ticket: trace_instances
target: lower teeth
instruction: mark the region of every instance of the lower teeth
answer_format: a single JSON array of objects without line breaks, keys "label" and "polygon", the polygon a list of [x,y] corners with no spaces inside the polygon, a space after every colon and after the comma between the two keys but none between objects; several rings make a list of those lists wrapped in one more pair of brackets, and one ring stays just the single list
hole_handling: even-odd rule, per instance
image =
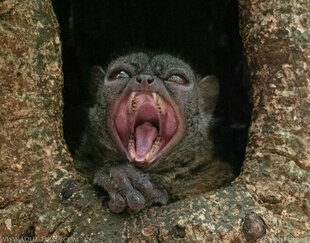
[{"label": "lower teeth", "polygon": [[139,162],[146,161],[147,161],[151,158],[159,151],[161,143],[162,143],[162,136],[157,136],[153,143],[151,150],[143,157],[145,158],[138,158],[136,157],[135,144],[135,140],[134,135],[130,135],[129,140],[128,146],[128,150],[132,159]]},{"label": "lower teeth", "polygon": [[145,158],[147,160],[149,160],[150,157],[154,157],[152,156],[154,155],[159,151],[160,145],[162,141],[162,136],[159,135],[155,140],[151,149],[146,155]]},{"label": "lower teeth", "polygon": [[130,154],[131,157],[134,158],[135,158],[135,144],[134,135],[130,135],[128,146],[128,150]]}]

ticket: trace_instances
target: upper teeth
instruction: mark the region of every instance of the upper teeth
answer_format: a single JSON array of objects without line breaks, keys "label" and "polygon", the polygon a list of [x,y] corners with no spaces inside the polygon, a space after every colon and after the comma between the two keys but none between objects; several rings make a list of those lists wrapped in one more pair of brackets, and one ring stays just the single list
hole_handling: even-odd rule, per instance
[{"label": "upper teeth", "polygon": [[136,92],[132,92],[130,95],[128,105],[129,103],[129,113],[131,113],[135,111],[136,105],[134,99],[136,95]]},{"label": "upper teeth", "polygon": [[[129,113],[134,113],[137,109],[139,107],[144,103],[151,100],[150,96],[149,99],[145,98],[145,96],[137,95],[137,92],[132,92],[130,95],[128,103],[129,104],[128,111],[129,109]],[[159,112],[165,114],[166,110],[166,105],[164,100],[161,96],[154,92],[152,92],[152,96],[155,103]]]},{"label": "upper teeth", "polygon": [[152,93],[153,98],[155,101],[158,108],[159,112],[165,114],[166,110],[166,104],[164,100],[161,96],[156,93]]}]

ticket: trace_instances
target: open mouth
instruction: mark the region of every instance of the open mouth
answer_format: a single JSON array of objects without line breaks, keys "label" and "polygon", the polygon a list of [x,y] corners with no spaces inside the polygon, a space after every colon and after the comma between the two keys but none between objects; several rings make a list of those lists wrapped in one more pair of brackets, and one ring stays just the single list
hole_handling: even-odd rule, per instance
[{"label": "open mouth", "polygon": [[113,136],[121,148],[126,154],[129,160],[139,166],[143,166],[151,163],[162,154],[170,147],[180,140],[183,132],[182,124],[180,115],[176,111],[171,104],[157,93],[153,92],[132,92],[130,95],[125,97],[113,110],[111,122]]}]

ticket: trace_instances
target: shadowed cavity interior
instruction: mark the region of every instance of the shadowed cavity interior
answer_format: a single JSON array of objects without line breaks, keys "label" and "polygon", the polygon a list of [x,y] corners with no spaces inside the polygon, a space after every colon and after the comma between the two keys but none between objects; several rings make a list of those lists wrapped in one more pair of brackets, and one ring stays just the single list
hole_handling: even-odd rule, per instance
[{"label": "shadowed cavity interior", "polygon": [[[98,64],[104,67],[115,57],[132,51],[145,49],[171,53],[181,57],[193,65],[193,67],[203,75],[210,74],[215,74],[220,82],[221,90],[218,105],[214,113],[217,123],[213,132],[216,153],[221,159],[231,163],[239,171],[243,160],[247,138],[247,129],[250,123],[252,106],[249,97],[250,84],[248,78],[246,66],[242,53],[242,45],[238,28],[238,4],[236,0],[212,0],[182,1],[172,0],[142,1],[82,0],[78,1],[68,0],[53,0],[54,7],[61,29],[61,36],[63,44],[63,67],[65,80],[64,93],[64,130],[65,138],[72,153],[79,145],[82,134],[87,123],[87,111],[92,103],[88,89],[90,67]],[[147,110],[158,109],[153,105],[140,106],[135,122],[131,122],[130,116],[125,117],[129,123],[125,128],[118,124],[119,135],[125,149],[128,149],[130,133],[135,133],[135,149],[142,158],[160,135],[167,141],[178,123],[174,124],[173,111],[168,112],[171,118],[167,119],[160,115],[147,117]],[[164,125],[171,128],[163,128]]]}]

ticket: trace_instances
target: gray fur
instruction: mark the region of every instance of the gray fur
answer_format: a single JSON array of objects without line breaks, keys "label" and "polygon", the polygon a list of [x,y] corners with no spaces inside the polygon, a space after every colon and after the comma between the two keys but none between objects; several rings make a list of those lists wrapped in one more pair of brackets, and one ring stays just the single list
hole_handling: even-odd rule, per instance
[{"label": "gray fur", "polygon": [[[193,72],[190,66],[183,61],[170,55],[157,55],[153,56],[142,53],[136,53],[121,57],[111,63],[106,70],[106,75],[97,67],[93,69],[91,86],[94,91],[95,104],[89,113],[90,123],[85,133],[82,144],[78,152],[78,159],[90,174],[95,176],[94,183],[107,190],[111,198],[109,204],[110,209],[117,213],[126,210],[130,213],[135,213],[150,204],[157,203],[165,204],[168,199],[177,199],[215,189],[230,182],[234,177],[230,167],[212,158],[212,143],[209,137],[209,131],[212,124],[212,113],[214,109],[218,92],[218,83],[212,75],[203,79]],[[178,105],[185,119],[186,127],[184,136],[181,141],[155,161],[153,166],[143,172],[130,165],[125,155],[121,153],[111,136],[106,122],[111,108],[117,98],[130,87],[129,81],[116,80],[112,87],[107,79],[115,67],[126,67],[133,76],[141,72],[153,74],[159,81],[158,92],[167,92]],[[190,82],[186,87],[175,83],[163,81],[172,69],[177,69],[185,73]],[[147,189],[143,188],[140,184],[145,184]],[[114,188],[110,189],[113,183]]]}]

